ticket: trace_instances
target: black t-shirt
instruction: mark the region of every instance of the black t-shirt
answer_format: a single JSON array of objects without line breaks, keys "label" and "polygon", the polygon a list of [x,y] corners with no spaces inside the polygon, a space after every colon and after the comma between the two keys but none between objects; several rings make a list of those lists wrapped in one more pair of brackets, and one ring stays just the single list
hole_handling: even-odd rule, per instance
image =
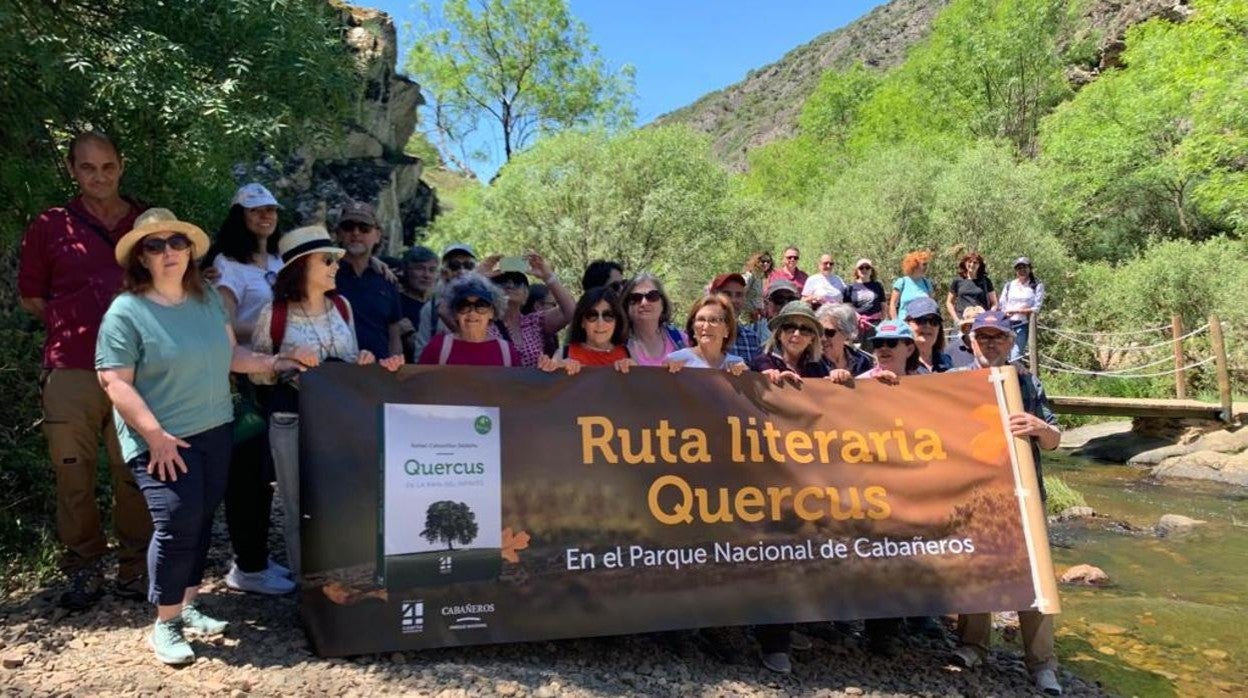
[{"label": "black t-shirt", "polygon": [[950,291],[954,296],[954,307],[957,314],[955,320],[961,317],[966,307],[979,306],[986,310],[989,309],[988,294],[994,290],[991,280],[986,277],[979,279],[967,279],[959,277],[951,282]]},{"label": "black t-shirt", "polygon": [[882,311],[886,295],[883,285],[878,280],[865,283],[854,283],[847,286],[844,292],[844,301],[853,305],[856,311],[861,315],[879,315]]}]

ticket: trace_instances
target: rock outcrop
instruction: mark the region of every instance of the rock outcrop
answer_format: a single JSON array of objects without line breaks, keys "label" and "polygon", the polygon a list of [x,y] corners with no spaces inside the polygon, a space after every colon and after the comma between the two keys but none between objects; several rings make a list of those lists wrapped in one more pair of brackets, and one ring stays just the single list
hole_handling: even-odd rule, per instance
[{"label": "rock outcrop", "polygon": [[418,84],[396,72],[397,36],[393,20],[383,11],[334,3],[341,14],[345,41],[354,58],[364,88],[353,119],[344,126],[344,136],[331,143],[308,145],[285,162],[269,159],[235,171],[238,181],[260,181],[269,186],[280,199],[293,209],[300,223],[325,222],[333,224],[347,200],[366,201],[376,208],[382,231],[382,253],[394,253],[436,214],[436,200],[433,190],[421,180],[423,162],[403,152],[415,129],[418,107],[424,103]]}]

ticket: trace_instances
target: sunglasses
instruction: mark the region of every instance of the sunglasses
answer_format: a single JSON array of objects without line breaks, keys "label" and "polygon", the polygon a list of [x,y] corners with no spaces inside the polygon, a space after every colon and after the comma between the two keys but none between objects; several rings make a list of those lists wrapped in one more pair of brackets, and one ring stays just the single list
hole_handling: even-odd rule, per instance
[{"label": "sunglasses", "polygon": [[177,233],[167,238],[148,237],[143,239],[141,243],[141,248],[144,253],[154,255],[163,254],[167,248],[177,251],[184,251],[191,247],[192,243],[188,236],[181,233]]},{"label": "sunglasses", "polygon": [[767,264],[769,265],[773,263],[773,260],[770,258],[764,258],[759,260],[760,264]]},{"label": "sunglasses", "polygon": [[825,339],[830,339],[836,336],[839,331],[835,328],[831,328],[823,327],[823,335]]},{"label": "sunglasses", "polygon": [[478,299],[474,301],[466,301],[457,305],[455,309],[457,314],[466,314],[472,312],[483,315],[493,310],[493,304],[483,299]]},{"label": "sunglasses", "polygon": [[463,260],[452,260],[445,263],[446,269],[451,272],[458,272],[462,270],[466,271],[470,271],[474,269],[476,265],[476,261],[469,259]]},{"label": "sunglasses", "polygon": [[910,322],[912,322],[917,325],[923,326],[940,327],[942,323],[941,319],[937,316],[932,316],[930,315],[917,318],[908,318]]},{"label": "sunglasses", "polygon": [[785,258],[787,260],[800,260],[800,256],[795,255],[791,256],[786,255]]},{"label": "sunglasses", "polygon": [[780,330],[781,334],[789,334],[795,332],[807,337],[812,337],[816,334],[816,330],[808,326],[790,323],[785,323],[781,325]]},{"label": "sunglasses", "polygon": [[628,304],[630,305],[639,304],[643,299],[651,303],[656,303],[662,300],[662,295],[657,289],[653,289],[645,293],[630,293],[628,297]]},{"label": "sunglasses", "polygon": [[776,305],[781,306],[793,301],[798,300],[798,296],[787,294],[781,294],[775,295],[769,297],[770,302]]},{"label": "sunglasses", "polygon": [[616,322],[616,314],[610,310],[596,311],[598,310],[590,310],[584,314],[584,320],[588,322],[596,322],[601,320],[603,322]]},{"label": "sunglasses", "polygon": [[337,255],[330,253],[324,253],[320,255],[321,262],[327,267],[332,266],[339,261]]},{"label": "sunglasses", "polygon": [[896,347],[902,343],[909,344],[913,343],[908,339],[896,338],[878,339],[872,339],[872,344],[873,348],[887,347],[891,349]]},{"label": "sunglasses", "polygon": [[338,228],[340,232],[347,234],[354,232],[367,233],[372,231],[373,227],[364,223],[356,222],[346,222],[340,224]]},{"label": "sunglasses", "polygon": [[523,287],[527,287],[527,283],[515,278],[505,277],[496,282],[499,286],[505,289],[513,289]]},{"label": "sunglasses", "polygon": [[872,266],[868,265],[862,265],[856,268],[861,271],[865,271],[872,270]]}]

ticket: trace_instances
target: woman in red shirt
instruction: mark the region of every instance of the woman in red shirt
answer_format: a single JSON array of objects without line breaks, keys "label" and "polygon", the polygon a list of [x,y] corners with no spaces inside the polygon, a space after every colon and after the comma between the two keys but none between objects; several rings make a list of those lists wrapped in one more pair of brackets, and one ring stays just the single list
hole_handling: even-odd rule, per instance
[{"label": "woman in red shirt", "polygon": [[574,311],[568,342],[559,354],[559,358],[542,357],[537,366],[547,372],[563,369],[570,375],[577,373],[584,366],[610,366],[625,374],[633,363],[627,345],[627,318],[620,306],[616,292],[608,286],[589,289],[579,300]]}]

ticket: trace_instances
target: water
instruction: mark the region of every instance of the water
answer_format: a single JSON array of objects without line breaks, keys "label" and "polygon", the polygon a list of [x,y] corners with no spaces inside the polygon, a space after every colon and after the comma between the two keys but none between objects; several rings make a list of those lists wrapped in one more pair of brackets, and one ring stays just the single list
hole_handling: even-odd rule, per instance
[{"label": "water", "polygon": [[1098,514],[1142,530],[1152,527],[1163,514],[1180,514],[1209,522],[1186,537],[1160,539],[1144,531],[1132,532],[1102,520],[1052,525],[1053,557],[1059,569],[1084,562],[1104,569],[1113,583],[1110,588],[1062,587],[1063,614],[1059,623],[1058,644],[1063,663],[1078,674],[1101,681],[1107,689],[1125,695],[1156,696],[1179,695],[1248,695],[1248,489],[1193,482],[1163,485],[1148,483],[1144,469],[1098,463],[1071,456],[1045,454],[1045,473],[1059,476],[1081,493]]}]

